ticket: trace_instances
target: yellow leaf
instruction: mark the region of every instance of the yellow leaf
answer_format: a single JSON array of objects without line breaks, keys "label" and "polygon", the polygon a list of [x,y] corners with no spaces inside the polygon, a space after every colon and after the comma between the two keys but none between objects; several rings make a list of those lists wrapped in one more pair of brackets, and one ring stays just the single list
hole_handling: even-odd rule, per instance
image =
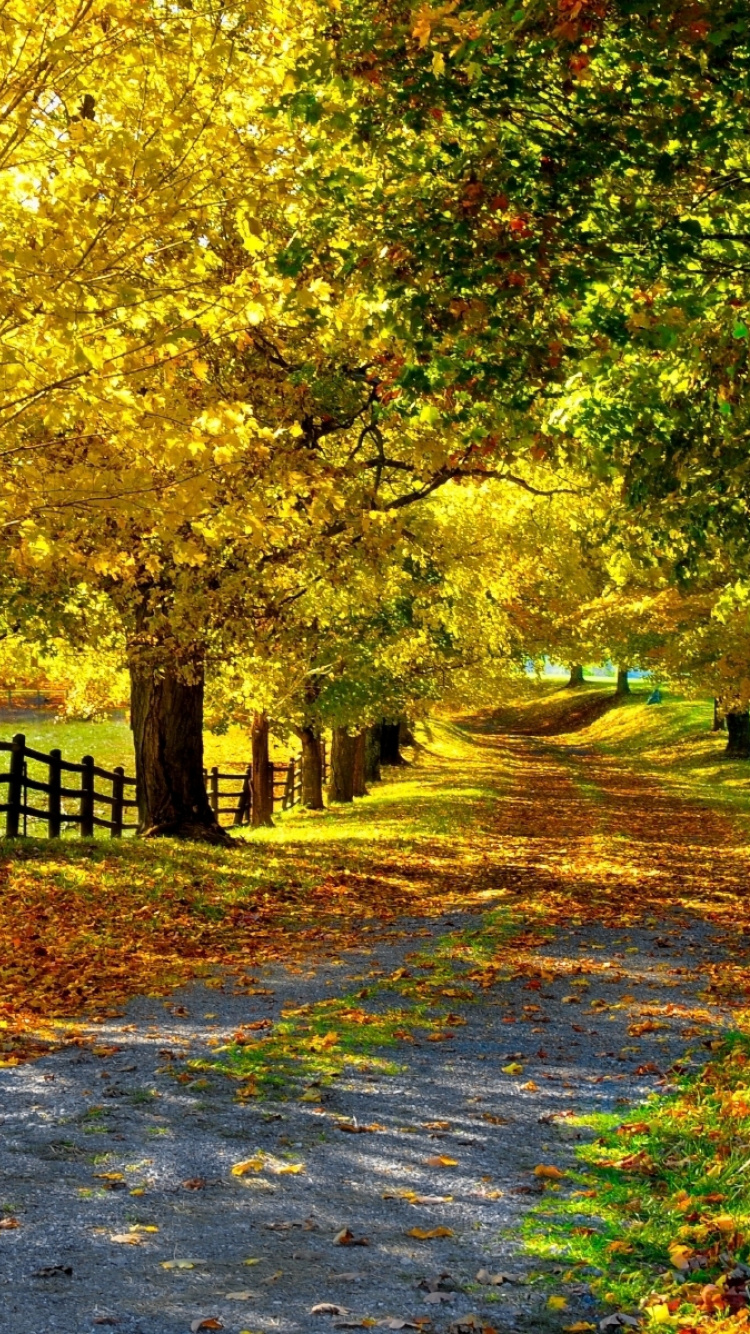
[{"label": "yellow leaf", "polygon": [[655,1324],[670,1324],[672,1319],[669,1307],[666,1303],[660,1303],[648,1309],[648,1315],[650,1323]]},{"label": "yellow leaf", "polygon": [[565,1298],[561,1296],[552,1296],[548,1299],[547,1306],[548,1309],[554,1311],[561,1311],[567,1309],[567,1302]]},{"label": "yellow leaf", "polygon": [[124,1181],[124,1174],[120,1172],[103,1172],[94,1174],[95,1178],[111,1181]]},{"label": "yellow leaf", "polygon": [[529,1080],[520,1086],[522,1091],[538,1091],[539,1087],[537,1083],[533,1080]]},{"label": "yellow leaf", "polygon": [[206,380],[209,372],[209,368],[208,363],[200,359],[196,359],[191,364],[191,370],[194,376],[199,380],[203,382]]},{"label": "yellow leaf", "polygon": [[668,1251],[671,1263],[677,1270],[685,1270],[689,1269],[689,1259],[694,1253],[691,1247],[672,1242],[668,1247]]},{"label": "yellow leaf", "polygon": [[240,1177],[250,1172],[259,1172],[263,1170],[265,1163],[263,1156],[259,1154],[251,1158],[240,1162],[234,1165],[231,1170],[231,1174],[235,1176]]},{"label": "yellow leaf", "polygon": [[407,1231],[406,1235],[421,1240],[426,1240],[445,1237],[450,1237],[454,1235],[453,1229],[443,1226],[439,1226],[432,1229],[427,1229],[415,1227]]},{"label": "yellow leaf", "polygon": [[439,76],[443,74],[445,69],[445,59],[441,53],[437,53],[433,56],[432,65],[432,71],[434,75]]},{"label": "yellow leaf", "polygon": [[564,1334],[586,1334],[587,1331],[591,1331],[596,1329],[595,1325],[586,1321],[578,1321],[571,1325],[567,1325],[563,1327]]},{"label": "yellow leaf", "polygon": [[426,1165],[437,1167],[450,1167],[458,1165],[458,1160],[444,1155],[439,1155],[428,1158],[426,1161]]},{"label": "yellow leaf", "polygon": [[276,1175],[293,1174],[299,1174],[304,1172],[305,1168],[304,1163],[300,1163],[296,1164],[288,1164],[282,1165],[273,1169]]},{"label": "yellow leaf", "polygon": [[517,1062],[513,1062],[501,1068],[502,1072],[511,1075],[517,1075],[523,1073],[524,1066]]},{"label": "yellow leaf", "polygon": [[332,1031],[324,1035],[315,1035],[309,1041],[308,1046],[315,1051],[322,1051],[336,1045],[339,1040],[339,1036],[338,1032]]},{"label": "yellow leaf", "polygon": [[533,1170],[535,1176],[541,1178],[552,1180],[562,1180],[566,1174],[554,1165],[545,1165],[541,1164],[536,1166]]},{"label": "yellow leaf", "polygon": [[609,1243],[605,1248],[608,1253],[613,1254],[628,1254],[632,1252],[632,1245],[626,1241],[622,1240],[616,1240]]}]

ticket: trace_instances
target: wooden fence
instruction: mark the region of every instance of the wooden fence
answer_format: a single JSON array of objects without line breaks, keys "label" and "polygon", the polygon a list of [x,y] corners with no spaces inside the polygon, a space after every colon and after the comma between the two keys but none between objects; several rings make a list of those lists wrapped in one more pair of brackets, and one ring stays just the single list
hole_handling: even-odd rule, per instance
[{"label": "wooden fence", "polygon": [[[59,750],[44,753],[27,746],[24,734],[19,733],[9,742],[0,741],[0,755],[9,754],[9,770],[0,774],[0,796],[5,786],[5,801],[0,802],[0,811],[6,814],[6,838],[28,834],[28,819],[45,822],[49,838],[60,837],[65,828],[79,825],[81,837],[93,837],[97,828],[109,830],[110,836],[116,838],[137,828],[137,822],[125,819],[126,813],[137,808],[135,793],[136,780],[125,775],[122,765],[110,770],[97,766],[92,756],[84,756],[79,764],[63,760]],[[234,826],[250,823],[252,806],[252,766],[237,765],[233,773],[222,773],[217,766],[203,772],[212,812],[221,824],[221,815],[231,815]],[[286,763],[272,763],[269,767],[269,786],[273,809],[287,810],[300,803],[302,790],[301,756],[294,756]],[[29,775],[29,763],[48,767],[46,780]],[[63,774],[81,775],[79,787],[63,785]],[[43,797],[41,804],[30,804],[29,794],[41,793]],[[322,747],[323,777],[325,782],[327,767],[324,741]],[[227,792],[222,785],[228,781],[242,786]],[[97,778],[110,788],[107,792],[98,791]],[[75,805],[73,811],[67,809],[66,803]]]}]

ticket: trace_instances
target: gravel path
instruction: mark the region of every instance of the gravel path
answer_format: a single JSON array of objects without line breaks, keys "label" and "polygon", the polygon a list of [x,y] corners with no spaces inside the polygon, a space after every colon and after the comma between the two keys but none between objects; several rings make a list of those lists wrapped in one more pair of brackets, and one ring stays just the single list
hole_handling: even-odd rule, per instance
[{"label": "gravel path", "polygon": [[[524,1217],[546,1187],[533,1170],[538,1163],[570,1168],[580,1130],[565,1123],[567,1113],[626,1107],[652,1090],[689,1046],[700,1061],[703,1039],[727,1017],[699,996],[706,982],[699,969],[721,953],[712,927],[681,915],[664,924],[570,926],[534,949],[534,959],[459,1010],[466,1021],[448,1042],[420,1041],[397,1048],[398,1074],[349,1069],[316,1101],[234,1102],[235,1085],[217,1075],[180,1084],[169,1070],[175,1059],[208,1056],[242,1024],[279,1016],[284,1005],[345,994],[384,970],[389,973],[470,919],[404,923],[404,939],[303,971],[265,970],[257,996],[238,995],[231,984],[186,989],[165,1002],[139,998],[121,1019],[96,1026],[97,1046],[71,1047],[26,1066],[0,1071],[2,1206],[21,1226],[0,1231],[0,1287],[5,1329],[17,1334],[87,1334],[108,1325],[128,1334],[185,1334],[197,1320],[236,1333],[327,1331],[338,1321],[411,1321],[442,1331],[470,1312],[500,1331],[559,1330],[563,1324],[602,1316],[584,1282],[565,1285],[552,1264],[531,1262],[519,1240]],[[231,1167],[262,1149],[281,1164],[305,1163],[303,1173],[231,1175]],[[569,1305],[563,1317],[545,1309],[551,1291],[565,1291]],[[449,1228],[451,1235],[421,1241],[408,1234],[413,1229]],[[356,1134],[339,1130],[341,1116],[378,1129]],[[509,1276],[501,1285],[476,1281],[480,1270]],[[336,1243],[343,1228],[367,1245]],[[318,1303],[334,1303],[341,1312],[312,1313]]]}]

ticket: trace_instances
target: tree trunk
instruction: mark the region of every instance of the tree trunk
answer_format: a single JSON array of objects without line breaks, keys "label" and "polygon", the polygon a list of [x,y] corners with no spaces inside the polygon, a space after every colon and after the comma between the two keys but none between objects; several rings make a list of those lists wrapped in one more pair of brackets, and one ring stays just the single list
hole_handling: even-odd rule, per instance
[{"label": "tree trunk", "polygon": [[161,835],[215,842],[231,842],[214,817],[206,791],[203,773],[203,708],[204,686],[202,668],[195,667],[193,682],[184,681],[175,671],[136,660],[131,665],[131,725],[134,741],[139,823],[138,833],[151,837]]},{"label": "tree trunk", "polygon": [[399,720],[399,746],[413,746],[416,744],[414,735],[405,714]]},{"label": "tree trunk", "polygon": [[617,680],[615,694],[618,696],[625,696],[630,694],[630,689],[628,677],[628,668],[618,668],[617,673]]},{"label": "tree trunk", "polygon": [[574,688],[584,684],[585,682],[583,665],[578,664],[570,666],[570,674],[567,683],[567,688]]},{"label": "tree trunk", "polygon": [[731,758],[745,759],[750,758],[750,713],[746,710],[741,712],[730,710],[725,715],[728,734],[728,740],[725,755]]},{"label": "tree trunk", "polygon": [[330,773],[328,795],[330,801],[341,802],[352,802],[354,793],[354,774],[356,738],[349,736],[346,728],[334,727],[332,733],[332,740],[330,756]]},{"label": "tree trunk", "polygon": [[358,734],[355,739],[353,775],[353,796],[358,797],[363,797],[368,795],[365,778],[366,762],[367,729],[363,729]]},{"label": "tree trunk", "polygon": [[313,728],[308,726],[299,730],[302,750],[302,786],[301,805],[307,809],[320,810],[324,808],[322,783],[322,758],[320,741]]},{"label": "tree trunk", "polygon": [[380,725],[375,725],[367,728],[365,733],[366,737],[365,746],[365,783],[380,781],[381,729]]},{"label": "tree trunk", "polygon": [[402,765],[406,763],[400,753],[400,726],[399,722],[391,724],[384,721],[381,725],[380,734],[381,738],[380,747],[380,760],[383,765],[392,766]]},{"label": "tree trunk", "polygon": [[251,734],[252,752],[252,791],[251,822],[252,828],[265,827],[273,827],[273,772],[269,757],[269,725],[267,716],[263,713],[255,713],[253,719]]},{"label": "tree trunk", "polygon": [[717,732],[726,730],[725,714],[720,707],[718,698],[714,697],[713,702],[713,716],[712,731]]}]

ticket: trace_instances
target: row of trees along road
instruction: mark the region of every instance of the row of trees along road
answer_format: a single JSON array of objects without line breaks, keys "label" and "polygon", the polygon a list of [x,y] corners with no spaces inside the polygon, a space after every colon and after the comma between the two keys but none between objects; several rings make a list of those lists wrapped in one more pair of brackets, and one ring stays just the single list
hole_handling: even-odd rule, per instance
[{"label": "row of trees along road", "polygon": [[[256,664],[270,705],[288,689],[281,722],[314,729],[327,694],[343,724],[404,693],[403,677],[457,680],[458,651],[442,625],[455,594],[430,618],[424,589],[449,581],[437,493],[500,479],[527,495],[610,486],[625,507],[618,541],[635,567],[643,554],[670,588],[744,576],[747,495],[744,456],[748,41],[745,1],[535,0],[519,8],[304,1],[291,8],[217,0],[165,5],[159,0],[33,0],[0,23],[3,63],[0,158],[5,281],[0,299],[3,598],[9,628],[94,643],[103,634],[123,636],[129,671],[142,830],[218,837],[200,778],[205,680],[233,682],[242,664]],[[410,657],[409,600],[424,647]],[[491,595],[478,625],[498,620]],[[500,638],[478,656],[500,662]]]}]

